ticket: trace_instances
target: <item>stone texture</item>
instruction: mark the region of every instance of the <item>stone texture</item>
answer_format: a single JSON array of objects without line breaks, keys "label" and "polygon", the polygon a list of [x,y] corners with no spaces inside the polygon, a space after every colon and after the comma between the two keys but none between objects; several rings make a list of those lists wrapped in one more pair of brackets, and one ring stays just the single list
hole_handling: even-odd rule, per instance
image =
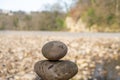
[{"label": "stone texture", "polygon": [[66,45],[62,42],[58,41],[51,41],[47,43],[43,46],[42,51],[43,56],[47,58],[49,60],[58,60],[62,58],[66,55],[67,51],[68,50]]},{"label": "stone texture", "polygon": [[37,74],[39,76],[43,79],[41,80],[68,80],[72,78],[78,71],[78,68],[76,64],[70,61],[66,60],[53,61],[45,60],[41,60],[43,61],[38,61],[35,65],[34,70]]}]

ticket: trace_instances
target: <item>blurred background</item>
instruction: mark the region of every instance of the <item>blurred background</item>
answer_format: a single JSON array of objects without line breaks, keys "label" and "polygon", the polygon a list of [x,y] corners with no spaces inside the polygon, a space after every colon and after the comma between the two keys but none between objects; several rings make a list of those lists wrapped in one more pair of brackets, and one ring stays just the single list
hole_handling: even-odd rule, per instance
[{"label": "blurred background", "polygon": [[41,51],[42,46],[47,42],[55,40],[64,42],[68,47],[68,54],[62,60],[69,60],[75,62],[78,66],[79,71],[77,75],[69,80],[120,80],[120,0],[0,0],[0,80],[33,80],[36,76],[33,69],[36,62],[40,60],[46,59],[42,56]]},{"label": "blurred background", "polygon": [[47,31],[60,31],[85,32],[119,32],[120,30],[120,0],[105,0],[107,1],[101,0],[60,0],[62,1],[56,0],[46,0],[42,1],[36,0],[37,1],[21,0],[1,0],[0,3],[0,30],[17,30],[17,31],[21,30],[30,31],[36,30],[38,31],[42,30]]}]

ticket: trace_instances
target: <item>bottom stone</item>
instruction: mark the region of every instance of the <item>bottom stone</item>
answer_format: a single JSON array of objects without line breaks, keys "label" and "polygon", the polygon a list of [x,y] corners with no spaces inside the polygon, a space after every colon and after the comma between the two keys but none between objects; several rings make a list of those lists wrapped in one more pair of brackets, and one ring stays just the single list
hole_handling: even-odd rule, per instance
[{"label": "bottom stone", "polygon": [[74,76],[76,73],[77,75],[78,69],[78,68],[76,64],[72,62],[67,60],[53,61],[45,60],[41,60],[43,61],[39,61],[35,64],[34,69],[34,70],[36,73],[41,79],[42,80],[68,80]]}]

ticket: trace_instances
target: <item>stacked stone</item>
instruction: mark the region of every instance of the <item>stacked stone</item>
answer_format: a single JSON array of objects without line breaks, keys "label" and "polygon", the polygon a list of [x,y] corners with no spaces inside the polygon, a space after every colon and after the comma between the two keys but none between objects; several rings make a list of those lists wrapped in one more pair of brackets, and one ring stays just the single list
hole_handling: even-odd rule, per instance
[{"label": "stacked stone", "polygon": [[63,43],[59,41],[52,41],[47,43],[43,46],[42,51],[42,53],[44,57],[48,59],[49,60],[45,60],[39,61],[37,62],[34,67],[34,71],[35,71],[39,78],[42,78],[39,80],[68,80],[70,79],[77,74],[78,70],[78,68],[76,64],[70,61],[66,60],[59,60],[62,58],[66,55],[68,49],[66,45]]}]

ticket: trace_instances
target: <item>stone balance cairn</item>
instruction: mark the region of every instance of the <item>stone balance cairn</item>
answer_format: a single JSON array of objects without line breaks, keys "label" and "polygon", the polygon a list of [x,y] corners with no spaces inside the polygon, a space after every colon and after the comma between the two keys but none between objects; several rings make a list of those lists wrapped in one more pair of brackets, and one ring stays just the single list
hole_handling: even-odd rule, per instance
[{"label": "stone balance cairn", "polygon": [[59,60],[62,58],[66,55],[68,49],[66,45],[62,42],[58,41],[52,41],[47,43],[43,46],[42,51],[42,53],[44,57],[48,59],[49,60],[45,60],[39,61],[35,64],[34,69],[35,72],[38,76],[39,77],[34,80],[68,80],[70,79],[77,74],[78,70],[78,68],[76,64],[70,61],[66,60]]}]

